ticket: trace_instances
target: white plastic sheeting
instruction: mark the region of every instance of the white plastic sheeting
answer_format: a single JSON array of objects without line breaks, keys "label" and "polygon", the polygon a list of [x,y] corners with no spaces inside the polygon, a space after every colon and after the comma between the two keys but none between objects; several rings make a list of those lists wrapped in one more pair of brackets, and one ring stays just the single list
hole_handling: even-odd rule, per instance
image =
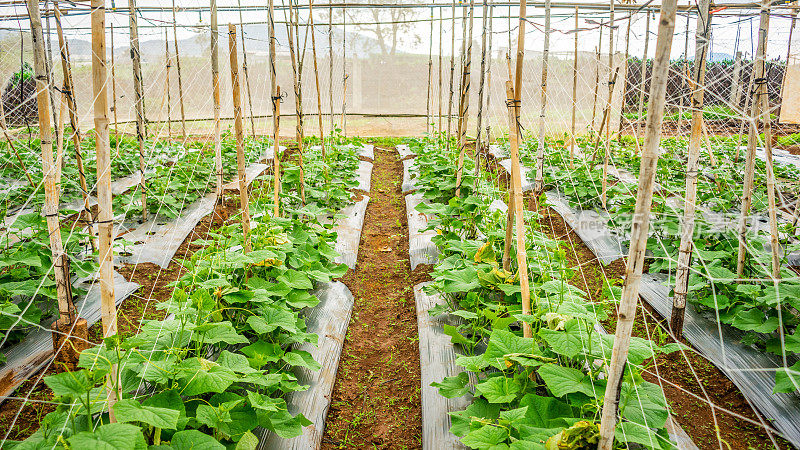
[{"label": "white plastic sheeting", "polygon": [[447,314],[431,317],[428,313],[429,309],[445,302],[440,294],[428,295],[422,289],[431,282],[426,282],[414,286],[418,330],[421,371],[422,442],[424,449],[437,450],[466,449],[458,437],[450,433],[451,421],[448,413],[465,410],[472,403],[472,396],[468,395],[449,399],[439,394],[438,389],[432,386],[431,383],[440,382],[446,377],[456,376],[465,370],[454,362],[458,356],[450,337],[443,332],[443,324],[455,325],[454,317]]},{"label": "white plastic sheeting", "polygon": [[406,158],[410,156],[415,156],[417,155],[413,152],[412,152],[409,146],[404,144],[400,144],[395,147],[401,158]]},{"label": "white plastic sheeting", "polygon": [[355,299],[350,290],[341,282],[320,283],[312,293],[318,297],[321,302],[315,307],[303,311],[307,326],[307,332],[317,334],[319,338],[317,347],[307,342],[293,349],[307,351],[323,367],[318,371],[312,371],[305,368],[295,367],[294,372],[298,379],[298,384],[310,386],[307,390],[287,394],[286,399],[289,412],[294,415],[301,413],[313,424],[303,428],[303,435],[290,439],[284,439],[265,429],[258,429],[260,436],[259,449],[291,449],[304,450],[320,448],[324,432],[325,420],[329,409],[340,358]]},{"label": "white plastic sheeting", "polygon": [[417,175],[415,170],[413,169],[414,159],[407,159],[402,161],[403,167],[403,172],[402,193],[405,194],[418,189],[416,182],[417,182]]},{"label": "white plastic sheeting", "polygon": [[438,262],[439,250],[431,240],[436,234],[434,230],[423,231],[427,226],[427,222],[432,218],[416,210],[416,207],[425,201],[421,194],[414,193],[405,196],[409,238],[409,250],[410,264],[413,271],[420,264],[434,264]]},{"label": "white plastic sheeting", "polygon": [[355,188],[357,189],[368,192],[371,190],[371,177],[373,168],[373,164],[369,162],[365,161],[360,161],[359,166],[356,172],[357,177],[359,185]]},{"label": "white plastic sheeting", "polygon": [[[524,192],[533,190],[533,185],[529,178],[529,174],[531,170],[523,165],[520,165],[522,191]],[[508,174],[511,174],[511,159],[500,160],[499,164],[505,169]]]}]

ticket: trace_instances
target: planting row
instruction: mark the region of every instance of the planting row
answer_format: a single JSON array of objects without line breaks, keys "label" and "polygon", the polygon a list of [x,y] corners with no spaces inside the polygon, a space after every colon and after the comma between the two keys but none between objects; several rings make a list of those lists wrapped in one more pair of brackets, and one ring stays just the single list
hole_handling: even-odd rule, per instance
[{"label": "planting row", "polygon": [[[347,267],[333,262],[338,255],[332,243],[337,239],[329,219],[339,209],[350,202],[349,188],[355,186],[356,151],[351,147],[329,148],[325,161],[313,151],[305,154],[305,205],[299,197],[300,168],[287,163],[282,178],[282,217],[272,215],[271,176],[254,182],[251,199],[252,228],[248,238],[253,250],[245,254],[243,230],[237,215],[220,228],[209,232],[207,240],[194,243],[206,246],[181,263],[189,270],[174,283],[173,296],[156,306],[168,314],[165,319],[144,321],[138,334],[128,338],[108,337],[102,344],[82,353],[78,370],[44,377],[60,407],[42,420],[39,430],[22,443],[5,442],[4,448],[48,448],[66,443],[74,448],[105,446],[116,448],[144,448],[153,444],[162,448],[256,448],[260,442],[256,435],[260,427],[287,439],[301,434],[302,427],[311,423],[301,414],[291,415],[285,399],[289,393],[307,389],[291,371],[297,368],[317,370],[321,367],[308,352],[295,348],[305,343],[317,344],[318,336],[308,331],[303,311],[314,308],[320,301],[312,292],[317,283],[328,282],[343,275]],[[117,400],[109,410],[109,390],[114,392]]]}]

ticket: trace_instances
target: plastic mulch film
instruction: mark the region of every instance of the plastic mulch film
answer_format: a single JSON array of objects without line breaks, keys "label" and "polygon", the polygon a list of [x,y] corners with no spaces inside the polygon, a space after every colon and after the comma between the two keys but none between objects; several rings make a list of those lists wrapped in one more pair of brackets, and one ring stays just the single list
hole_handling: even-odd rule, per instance
[{"label": "plastic mulch film", "polygon": [[499,199],[496,199],[491,202],[489,206],[489,210],[490,212],[499,211],[504,214],[507,213],[508,208],[505,202]]},{"label": "plastic mulch film", "polygon": [[406,158],[410,156],[416,156],[416,154],[415,153],[411,151],[409,146],[404,144],[400,144],[395,147],[401,158]]},{"label": "plastic mulch film", "polygon": [[[117,261],[133,264],[150,262],[166,269],[181,244],[189,234],[204,217],[213,212],[217,194],[209,193],[194,203],[182,213],[180,217],[164,223],[163,218],[154,217],[134,230],[124,235],[125,240],[142,243],[125,248],[126,252],[131,255],[117,257]],[[269,168],[271,164],[265,163],[254,163],[246,168],[246,179],[249,184]],[[226,190],[239,189],[238,181],[233,181],[222,186]],[[261,158],[272,159],[272,152],[271,150]]]},{"label": "plastic mulch film", "polygon": [[413,271],[419,264],[434,264],[438,262],[439,250],[431,240],[437,233],[432,230],[424,231],[430,218],[424,214],[416,210],[416,207],[425,201],[420,193],[414,193],[405,196],[407,217],[409,236],[409,254],[411,267]]},{"label": "plastic mulch film", "polygon": [[[760,411],[784,437],[796,447],[800,447],[800,423],[797,419],[800,415],[800,396],[797,392],[789,394],[773,394],[776,368],[784,367],[779,357],[742,344],[743,333],[731,327],[721,325],[718,318],[699,313],[690,302],[686,305],[683,335],[706,358],[721,370],[741,391],[752,405]],[[668,280],[665,274],[644,274],[640,287],[640,296],[664,317],[670,317],[672,308],[672,299],[669,294],[671,289],[663,283]]]},{"label": "plastic mulch film", "polygon": [[407,159],[402,161],[403,165],[403,172],[402,193],[405,194],[417,190],[418,188],[416,184],[416,173],[412,173],[412,166],[414,162],[414,159]]},{"label": "plastic mulch film", "polygon": [[565,199],[559,194],[553,191],[546,191],[547,200],[550,205],[578,235],[587,246],[603,264],[607,265],[614,261],[627,255],[627,248],[621,244],[620,240],[612,234],[604,219],[595,210],[576,210],[570,207]]},{"label": "plastic mulch film", "polygon": [[508,153],[506,148],[496,144],[490,144],[489,147],[489,152],[498,162],[509,158]]},{"label": "plastic mulch film", "polygon": [[359,166],[356,172],[359,185],[355,188],[367,192],[371,191],[371,176],[373,168],[373,164],[369,162],[365,161],[360,161]]},{"label": "plastic mulch film", "polygon": [[[4,400],[9,395],[23,382],[31,375],[49,363],[53,354],[53,343],[51,330],[47,327],[40,327],[30,333],[20,342],[10,347],[6,352],[7,362],[0,367],[0,401]],[[78,317],[86,319],[89,327],[100,320],[101,291],[99,282],[92,284],[90,279],[74,283],[74,286],[87,290],[86,296],[75,304]],[[141,286],[139,284],[126,281],[123,276],[114,271],[114,288],[116,305],[120,304]],[[58,318],[53,316],[53,320]]]},{"label": "plastic mulch film", "polygon": [[447,313],[433,318],[428,313],[428,309],[445,302],[440,294],[428,295],[422,289],[431,283],[427,282],[414,286],[418,330],[421,371],[422,440],[423,449],[466,449],[458,437],[450,433],[451,421],[448,413],[465,410],[472,402],[471,394],[449,399],[439,394],[438,389],[430,385],[434,382],[440,382],[446,377],[456,376],[464,370],[454,362],[458,356],[449,336],[444,333],[442,325],[455,323]]},{"label": "plastic mulch film", "polygon": [[363,157],[372,160],[374,160],[374,145],[370,144],[364,144],[356,150],[359,157]]},{"label": "plastic mulch film", "polygon": [[[530,180],[529,177],[531,170],[523,165],[520,165],[521,176],[522,186],[522,191],[524,192],[533,190],[533,185]],[[511,174],[511,160],[509,159],[499,161],[499,164],[505,169],[507,173]]]},{"label": "plastic mulch film", "polygon": [[325,421],[329,408],[345,336],[354,304],[354,296],[342,282],[335,281],[319,284],[313,293],[321,301],[316,307],[304,310],[307,327],[307,332],[319,335],[318,346],[306,342],[293,348],[306,351],[323,367],[318,371],[311,371],[305,368],[295,367],[294,371],[300,385],[310,385],[307,390],[287,394],[288,411],[293,415],[301,413],[313,424],[303,428],[303,435],[290,439],[284,439],[265,429],[260,429],[259,449],[320,449],[324,432]]},{"label": "plastic mulch film", "polygon": [[353,270],[356,266],[358,251],[360,243],[361,234],[367,207],[371,197],[365,196],[357,202],[342,209],[337,215],[341,215],[345,217],[336,220],[336,224],[332,230],[337,233],[337,238],[334,250],[340,254],[334,261],[345,264]]}]

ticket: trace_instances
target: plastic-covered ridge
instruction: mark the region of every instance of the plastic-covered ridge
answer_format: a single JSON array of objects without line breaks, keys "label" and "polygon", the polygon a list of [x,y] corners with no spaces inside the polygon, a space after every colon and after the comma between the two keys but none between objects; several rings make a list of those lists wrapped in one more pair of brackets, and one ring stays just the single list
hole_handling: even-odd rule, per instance
[{"label": "plastic-covered ridge", "polygon": [[432,230],[424,231],[430,218],[416,209],[424,200],[421,194],[416,193],[405,196],[407,217],[409,236],[409,248],[410,264],[413,271],[420,264],[434,264],[438,262],[439,250],[431,240],[437,233]]},{"label": "plastic-covered ridge", "polygon": [[[530,169],[520,163],[521,179],[522,191],[524,192],[533,190],[533,185],[529,179]],[[499,164],[505,169],[508,174],[511,174],[511,159],[500,160]]]},{"label": "plastic-covered ridge", "polygon": [[367,207],[371,198],[365,195],[361,200],[342,209],[338,214],[345,216],[337,220],[333,230],[337,233],[337,238],[334,250],[340,254],[334,261],[345,264],[352,269],[356,267],[357,258],[361,235]]},{"label": "plastic-covered ridge", "polygon": [[363,191],[368,192],[371,190],[371,177],[373,168],[373,164],[369,162],[365,161],[360,161],[359,166],[356,172],[359,185],[355,188]]},{"label": "plastic-covered ridge", "polygon": [[439,450],[466,449],[457,436],[449,432],[451,424],[449,412],[464,411],[472,402],[471,394],[449,399],[439,394],[438,389],[432,386],[431,383],[440,382],[447,377],[456,376],[464,370],[454,362],[458,356],[449,336],[444,333],[443,324],[453,324],[451,318],[447,313],[433,318],[428,313],[429,309],[445,302],[440,294],[428,295],[422,289],[431,283],[427,282],[414,286],[418,330],[421,371],[422,444],[423,449]]},{"label": "plastic-covered ridge", "polygon": [[416,156],[416,153],[412,152],[409,146],[405,144],[400,144],[395,147],[401,158],[406,158],[410,156]]},{"label": "plastic-covered ridge", "polygon": [[286,399],[289,412],[293,415],[301,414],[313,423],[303,429],[303,435],[290,439],[284,439],[265,429],[260,429],[259,449],[292,449],[303,450],[320,448],[324,432],[325,421],[329,408],[343,345],[353,308],[354,298],[350,290],[341,282],[335,281],[319,284],[313,293],[321,301],[316,307],[305,310],[304,316],[307,326],[307,332],[317,334],[319,338],[317,347],[307,342],[293,348],[306,351],[323,367],[317,372],[296,366],[294,371],[300,385],[309,385],[308,390],[289,393]]},{"label": "plastic-covered ridge", "polygon": [[412,166],[414,163],[414,159],[407,159],[402,161],[404,173],[403,174],[402,189],[402,193],[405,194],[417,190],[418,188],[416,184],[417,179],[416,177],[416,173],[413,173]]}]

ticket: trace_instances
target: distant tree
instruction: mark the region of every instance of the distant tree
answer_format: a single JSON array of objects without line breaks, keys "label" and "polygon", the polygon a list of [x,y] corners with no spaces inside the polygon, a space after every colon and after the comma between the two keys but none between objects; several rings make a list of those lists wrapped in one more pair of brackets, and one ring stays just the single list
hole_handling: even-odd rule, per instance
[{"label": "distant tree", "polygon": [[[347,23],[353,23],[352,27],[362,32],[373,34],[382,56],[395,56],[400,43],[412,44],[421,43],[421,38],[417,32],[416,23],[410,21],[417,18],[420,14],[417,8],[400,7],[404,4],[403,0],[367,0],[366,3],[375,4],[375,8],[334,9],[334,17],[337,21],[346,18]],[[383,4],[387,4],[391,7],[379,7]]]}]

